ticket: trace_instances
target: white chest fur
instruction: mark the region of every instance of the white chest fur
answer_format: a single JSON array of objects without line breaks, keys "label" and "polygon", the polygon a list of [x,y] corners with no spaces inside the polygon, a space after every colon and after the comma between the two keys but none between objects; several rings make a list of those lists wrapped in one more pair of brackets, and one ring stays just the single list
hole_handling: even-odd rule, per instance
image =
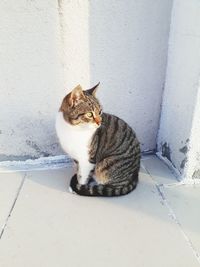
[{"label": "white chest fur", "polygon": [[89,158],[88,150],[91,139],[93,135],[96,130],[95,126],[91,124],[81,125],[77,125],[75,126],[71,125],[64,120],[63,114],[64,113],[60,112],[57,114],[56,123],[56,129],[59,140],[62,147],[64,151],[70,155],[72,157],[80,162],[83,161],[88,160]]}]

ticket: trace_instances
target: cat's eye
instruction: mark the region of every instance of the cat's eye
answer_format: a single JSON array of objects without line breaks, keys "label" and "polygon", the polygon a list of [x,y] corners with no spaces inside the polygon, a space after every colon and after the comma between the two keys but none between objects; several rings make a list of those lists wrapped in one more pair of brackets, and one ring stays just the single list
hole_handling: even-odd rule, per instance
[{"label": "cat's eye", "polygon": [[99,112],[99,115],[103,115],[101,114],[103,113],[101,109]]},{"label": "cat's eye", "polygon": [[93,116],[92,112],[87,112],[86,115],[87,117],[91,118]]}]

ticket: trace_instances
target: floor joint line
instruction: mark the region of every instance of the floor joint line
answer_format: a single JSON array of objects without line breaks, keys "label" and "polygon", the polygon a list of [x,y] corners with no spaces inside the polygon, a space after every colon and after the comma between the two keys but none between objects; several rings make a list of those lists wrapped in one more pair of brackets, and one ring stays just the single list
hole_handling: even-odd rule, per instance
[{"label": "floor joint line", "polygon": [[4,224],[0,233],[0,241],[2,237],[6,228],[8,222],[10,217],[11,217],[12,213],[13,210],[15,206],[20,193],[23,186],[26,178],[27,176],[26,172],[23,177],[19,187],[17,191],[17,193],[15,197],[14,201],[11,207],[8,215]]},{"label": "floor joint line", "polygon": [[181,224],[178,220],[175,213],[169,203],[166,197],[163,188],[166,187],[162,184],[158,184],[144,164],[142,166],[153,181],[158,192],[158,194],[161,198],[164,203],[165,207],[168,209],[169,213],[169,217],[176,223],[185,239],[188,245],[192,251],[199,264],[200,264],[200,256],[198,252],[194,246],[192,242],[183,229]]}]

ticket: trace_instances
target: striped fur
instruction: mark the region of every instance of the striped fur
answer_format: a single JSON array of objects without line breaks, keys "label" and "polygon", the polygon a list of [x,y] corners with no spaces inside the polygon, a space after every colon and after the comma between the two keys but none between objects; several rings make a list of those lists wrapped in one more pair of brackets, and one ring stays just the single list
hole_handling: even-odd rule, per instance
[{"label": "striped fur", "polygon": [[[94,94],[94,88],[88,91],[79,90],[78,100],[74,98],[73,101],[75,105],[71,104],[69,100],[71,96],[69,93],[65,98],[61,106],[60,110],[63,114],[66,123],[77,127],[77,125],[91,125],[95,124],[98,126],[94,131],[88,145],[88,163],[95,167],[94,168],[91,173],[95,183],[89,181],[89,171],[84,183],[80,182],[81,173],[74,175],[71,180],[70,185],[71,189],[79,195],[88,196],[119,196],[127,194],[136,188],[138,181],[138,174],[140,166],[140,146],[135,133],[128,124],[121,119],[113,115],[102,113],[100,116],[101,107]],[[93,116],[89,119],[85,114],[92,112]],[[79,163],[83,161],[77,155],[76,159]],[[84,94],[81,97],[80,94]]]}]

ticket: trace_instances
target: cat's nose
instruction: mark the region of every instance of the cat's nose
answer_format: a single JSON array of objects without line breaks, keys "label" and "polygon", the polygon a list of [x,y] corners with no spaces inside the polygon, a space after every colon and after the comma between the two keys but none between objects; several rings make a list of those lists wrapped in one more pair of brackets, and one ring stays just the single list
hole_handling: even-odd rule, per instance
[{"label": "cat's nose", "polygon": [[100,125],[102,120],[100,116],[98,116],[94,118],[96,124],[99,125]]}]

